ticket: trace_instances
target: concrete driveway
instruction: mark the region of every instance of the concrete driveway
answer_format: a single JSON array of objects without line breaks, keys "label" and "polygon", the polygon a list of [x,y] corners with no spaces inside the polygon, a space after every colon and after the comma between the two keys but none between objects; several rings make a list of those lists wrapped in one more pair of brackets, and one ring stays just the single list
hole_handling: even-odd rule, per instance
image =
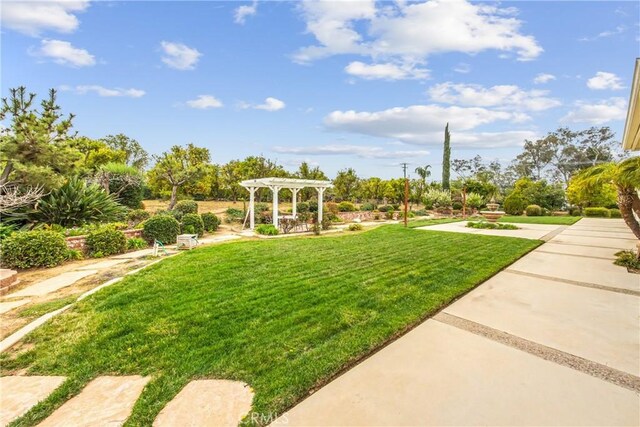
[{"label": "concrete driveway", "polygon": [[615,251],[633,247],[637,241],[620,219],[583,219],[573,226],[545,232],[549,241],[416,328],[333,381],[282,416],[274,425],[304,426],[441,425],[502,425],[506,426],[573,425],[640,425],[640,277],[612,264]]}]

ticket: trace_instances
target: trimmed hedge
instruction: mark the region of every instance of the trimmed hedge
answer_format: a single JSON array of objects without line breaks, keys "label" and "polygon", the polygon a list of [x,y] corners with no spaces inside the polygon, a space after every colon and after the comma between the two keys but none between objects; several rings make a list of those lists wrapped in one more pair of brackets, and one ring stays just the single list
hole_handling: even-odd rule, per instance
[{"label": "trimmed hedge", "polygon": [[176,242],[178,233],[180,235],[180,224],[173,216],[167,215],[155,215],[144,222],[143,231],[143,237],[152,244],[156,239],[164,244],[171,244]]},{"label": "trimmed hedge", "polygon": [[3,267],[24,269],[35,267],[52,267],[60,264],[67,258],[68,250],[64,237],[59,233],[52,231],[35,230],[24,232],[15,232],[5,238],[1,243],[2,261]]},{"label": "trimmed hedge", "polygon": [[503,207],[506,213],[510,215],[521,215],[524,211],[528,205],[527,201],[516,192],[515,191],[505,198]]},{"label": "trimmed hedge", "polygon": [[610,213],[608,209],[603,207],[587,207],[589,208],[584,208],[584,215],[587,217],[602,217],[606,218],[610,217]]},{"label": "trimmed hedge", "polygon": [[354,203],[346,201],[343,201],[338,204],[338,210],[341,212],[352,212],[357,211],[357,208]]},{"label": "trimmed hedge", "polygon": [[188,214],[197,214],[198,208],[198,203],[192,200],[182,200],[184,201],[179,201],[175,206],[173,210],[182,213],[183,215]]},{"label": "trimmed hedge", "polygon": [[197,234],[199,238],[202,237],[204,233],[204,224],[202,218],[197,214],[193,213],[189,213],[184,215],[182,219],[181,227],[182,233],[193,234]]},{"label": "trimmed hedge", "polygon": [[542,208],[540,206],[536,205],[530,205],[525,208],[526,216],[534,217],[532,216],[542,216],[543,212]]},{"label": "trimmed hedge", "polygon": [[220,224],[220,219],[214,214],[210,212],[205,213],[201,214],[201,218],[203,222],[204,228],[205,231],[209,232],[213,232],[217,230]]},{"label": "trimmed hedge", "polygon": [[609,213],[611,218],[622,218],[622,216],[620,210],[616,208],[611,208],[613,209],[609,209]]},{"label": "trimmed hedge", "polygon": [[105,226],[89,233],[86,238],[86,244],[89,256],[97,258],[123,253],[127,251],[127,239],[125,235],[122,231],[117,230],[112,226]]}]

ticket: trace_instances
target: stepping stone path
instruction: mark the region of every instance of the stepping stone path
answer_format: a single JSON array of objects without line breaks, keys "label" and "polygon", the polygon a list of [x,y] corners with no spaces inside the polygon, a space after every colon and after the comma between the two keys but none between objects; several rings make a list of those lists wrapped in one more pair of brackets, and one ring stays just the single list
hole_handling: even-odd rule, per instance
[{"label": "stepping stone path", "polygon": [[54,292],[60,289],[71,285],[81,279],[94,274],[98,272],[98,270],[93,270],[75,271],[63,273],[59,275],[27,287],[9,295],[12,297],[39,296]]},{"label": "stepping stone path", "polygon": [[76,427],[87,426],[121,426],[129,416],[137,399],[150,378],[138,376],[103,376],[93,380],[77,395],[62,405],[40,424],[41,427],[51,427],[55,426],[64,427],[72,426]]},{"label": "stepping stone path", "polygon": [[30,299],[23,299],[21,300],[5,302],[0,302],[0,314],[7,312],[13,309],[21,306],[31,301]]},{"label": "stepping stone path", "polygon": [[165,406],[153,423],[153,427],[194,426],[237,426],[244,416],[250,411],[253,397],[253,392],[249,386],[241,382],[225,380],[196,380],[191,382],[180,391],[176,397]]},{"label": "stepping stone path", "polygon": [[77,268],[78,271],[89,270],[99,270],[109,268],[119,264],[124,263],[129,261],[129,259],[109,259],[98,263],[91,264]]},{"label": "stepping stone path", "polygon": [[4,426],[13,420],[23,415],[32,407],[44,399],[57,388],[61,385],[66,377],[52,376],[8,376],[4,377],[0,377],[0,426]]}]

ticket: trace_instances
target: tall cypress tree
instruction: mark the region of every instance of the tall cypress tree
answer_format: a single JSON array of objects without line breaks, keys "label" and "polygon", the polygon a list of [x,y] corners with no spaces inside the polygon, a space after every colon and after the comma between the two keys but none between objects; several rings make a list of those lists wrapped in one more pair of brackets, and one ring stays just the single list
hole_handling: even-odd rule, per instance
[{"label": "tall cypress tree", "polygon": [[442,186],[444,190],[450,190],[450,156],[451,152],[450,143],[450,135],[447,122],[445,129],[445,134],[443,154],[442,175]]}]

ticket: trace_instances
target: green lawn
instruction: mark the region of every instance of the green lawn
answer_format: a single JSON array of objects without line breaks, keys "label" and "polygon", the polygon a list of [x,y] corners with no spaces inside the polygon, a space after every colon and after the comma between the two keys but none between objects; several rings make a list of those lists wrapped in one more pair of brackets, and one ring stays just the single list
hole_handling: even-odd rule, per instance
[{"label": "green lawn", "polygon": [[500,218],[497,222],[510,223],[537,224],[560,225],[571,225],[575,223],[581,219],[581,217],[575,216],[540,216],[536,217],[520,216],[512,216],[508,215]]},{"label": "green lawn", "polygon": [[158,412],[192,379],[207,377],[247,381],[255,390],[253,410],[259,413],[281,413],[340,371],[441,308],[537,246],[540,241],[459,233],[419,232],[395,224],[352,235],[248,241],[212,246],[182,253],[94,294],[27,337],[28,343],[35,344],[16,354],[0,356],[4,375],[26,368],[30,374],[69,376],[64,385],[13,425],[35,425],[96,376],[138,374],[154,376],[135,406],[127,425],[151,425]]},{"label": "green lawn", "polygon": [[441,224],[456,222],[461,221],[461,219],[449,218],[443,218],[439,219],[425,219],[409,220],[407,226],[409,228],[414,228],[427,226]]}]

